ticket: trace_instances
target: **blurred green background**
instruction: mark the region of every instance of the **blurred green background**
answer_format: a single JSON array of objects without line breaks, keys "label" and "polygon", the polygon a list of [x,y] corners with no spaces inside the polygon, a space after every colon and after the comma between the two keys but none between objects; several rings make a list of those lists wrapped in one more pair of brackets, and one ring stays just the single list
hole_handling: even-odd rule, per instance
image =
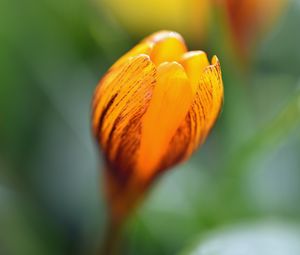
[{"label": "blurred green background", "polygon": [[225,91],[225,102],[222,114],[204,146],[187,162],[166,173],[156,184],[145,201],[126,226],[121,254],[199,254],[208,255],[273,254],[300,255],[300,247],[300,56],[300,0],[289,2],[269,31],[258,42],[246,64],[241,62],[232,51],[227,27],[223,20],[221,7],[210,10],[209,24],[200,39],[188,23],[176,24],[171,22],[183,19],[182,14],[189,16],[188,10],[183,4],[177,6],[181,12],[171,19],[165,5],[177,4],[170,1],[160,1],[164,7],[160,13],[159,1],[153,1],[157,15],[143,29],[134,27],[141,19],[147,23],[147,14],[135,16],[131,14],[138,13],[138,8],[128,11],[119,1],[55,0],[0,0],[0,220],[0,255],[93,255],[102,237],[106,219],[105,203],[103,199],[101,177],[101,157],[91,135],[90,118],[90,104],[93,91],[99,79],[114,61],[146,35],[159,29],[176,29],[184,35],[190,48],[206,50],[209,56],[217,54],[221,61]]}]

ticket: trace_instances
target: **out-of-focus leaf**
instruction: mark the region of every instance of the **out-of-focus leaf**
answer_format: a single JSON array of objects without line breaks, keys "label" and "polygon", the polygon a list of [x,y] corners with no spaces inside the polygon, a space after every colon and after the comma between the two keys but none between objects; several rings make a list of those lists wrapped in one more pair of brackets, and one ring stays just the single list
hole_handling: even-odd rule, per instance
[{"label": "out-of-focus leaf", "polygon": [[63,248],[61,244],[61,236],[57,234],[58,232],[54,230],[54,228],[49,219],[43,218],[40,213],[34,205],[27,202],[22,201],[25,197],[15,192],[4,186],[0,186],[0,254],[7,255],[49,255],[54,254],[61,255]]},{"label": "out-of-focus leaf", "polygon": [[300,145],[300,137],[297,129],[282,143],[269,153],[265,153],[264,156],[252,160],[247,171],[242,177],[240,183],[240,187],[243,187],[243,197],[247,197],[247,207],[253,212],[261,214],[269,214],[275,211],[277,215],[288,217],[298,218],[300,211],[300,173],[299,169],[300,161],[299,155]]},{"label": "out-of-focus leaf", "polygon": [[217,213],[215,217],[220,218],[218,217],[222,214],[226,217],[233,218],[248,212],[250,208],[246,205],[248,201],[244,201],[243,194],[244,189],[241,186],[241,180],[244,175],[252,169],[253,165],[251,165],[253,161],[268,155],[276,149],[282,142],[287,140],[296,128],[300,126],[300,91],[293,99],[292,98],[275,118],[266,124],[266,126],[259,131],[247,142],[233,153],[232,153],[227,162],[227,164],[221,163],[223,164],[218,168],[223,170],[219,179],[212,183],[211,192],[215,193],[213,211],[222,213]]},{"label": "out-of-focus leaf", "polygon": [[240,174],[253,157],[267,150],[274,148],[290,135],[292,131],[300,125],[300,92],[298,91],[297,95],[287,103],[286,107],[271,121],[261,130],[258,132],[247,142],[232,155],[231,159],[225,169],[224,174],[228,175],[228,178],[235,177]]}]

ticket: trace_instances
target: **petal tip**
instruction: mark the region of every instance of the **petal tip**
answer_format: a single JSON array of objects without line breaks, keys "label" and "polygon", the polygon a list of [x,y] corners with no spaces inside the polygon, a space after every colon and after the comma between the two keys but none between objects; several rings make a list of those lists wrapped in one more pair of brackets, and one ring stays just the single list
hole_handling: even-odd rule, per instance
[{"label": "petal tip", "polygon": [[217,56],[215,54],[212,58],[211,63],[213,65],[220,65],[220,62]]},{"label": "petal tip", "polygon": [[149,55],[142,53],[131,57],[130,59],[132,60],[139,59],[143,59],[151,61]]},{"label": "petal tip", "polygon": [[174,38],[180,41],[184,44],[185,44],[185,42],[182,36],[178,33],[174,31],[168,30],[162,30],[160,31],[155,33],[149,36],[144,40],[146,41],[156,43],[160,41],[164,40],[168,38]]},{"label": "petal tip", "polygon": [[176,75],[178,76],[185,77],[183,78],[187,79],[187,75],[185,70],[183,66],[179,63],[176,61],[172,61],[168,62],[164,62],[159,65],[157,69],[159,73],[169,72],[173,72],[176,77]]}]

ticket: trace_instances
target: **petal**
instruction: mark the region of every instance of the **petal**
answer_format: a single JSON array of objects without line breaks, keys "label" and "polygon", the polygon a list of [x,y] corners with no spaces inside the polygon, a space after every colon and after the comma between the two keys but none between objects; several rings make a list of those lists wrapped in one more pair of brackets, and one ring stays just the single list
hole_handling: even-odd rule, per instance
[{"label": "petal", "polygon": [[142,120],[142,128],[140,149],[139,154],[139,158],[137,166],[139,177],[143,179],[150,179],[155,173],[162,163],[161,161],[167,152],[171,140],[185,118],[193,100],[193,93],[186,74],[182,66],[175,62],[160,64],[157,73],[157,82],[153,92],[152,98],[149,107]]},{"label": "petal", "polygon": [[158,171],[156,175],[160,174],[163,171],[175,165],[184,160],[189,156],[190,156],[189,149],[191,147],[192,137],[191,121],[190,116],[188,113],[185,117],[184,121],[182,121],[180,125],[177,129],[175,133],[169,143],[167,147],[166,152],[163,156],[160,162],[160,166],[158,167]]},{"label": "petal", "polygon": [[132,49],[125,54],[114,63],[114,65],[109,69],[114,69],[119,67],[123,64],[127,62],[129,58],[137,56],[141,54],[149,55],[152,49],[152,43],[150,42],[141,42]]},{"label": "petal", "polygon": [[182,36],[178,33],[173,31],[163,30],[152,34],[144,39],[143,42],[149,42],[156,43],[163,40],[167,38],[174,38],[182,42],[180,43],[185,44],[185,42]]},{"label": "petal", "polygon": [[221,74],[221,70],[220,66],[219,61],[215,55],[212,60],[212,65],[206,67],[202,75],[199,80],[194,101],[190,110],[189,111],[190,118],[191,120],[192,138],[191,140],[194,141],[190,148],[190,153],[203,142],[211,129],[217,118],[220,112],[223,102],[223,84]]},{"label": "petal", "polygon": [[212,102],[212,107],[210,117],[207,126],[208,131],[211,129],[215,122],[221,110],[223,104],[224,96],[224,91],[222,77],[220,63],[217,57],[215,55],[212,59],[212,65],[207,68],[204,73],[204,79],[206,83],[210,83],[211,84]]},{"label": "petal", "polygon": [[[191,83],[193,83],[191,87],[193,92],[193,102],[184,120],[176,131],[168,145],[164,157],[161,159],[157,174],[166,169],[188,158],[192,153],[205,139],[220,112],[223,100],[223,85],[221,75],[220,65],[217,57],[213,57],[212,61],[212,65],[209,65],[205,52],[198,51],[196,52],[186,53],[183,57],[183,64],[188,75]],[[197,72],[199,76],[197,77]]]},{"label": "petal", "polygon": [[168,61],[176,61],[180,59],[181,55],[185,53],[187,50],[184,40],[181,35],[175,32],[169,31],[162,31],[153,34],[145,39],[132,49],[129,51],[118,60],[116,62],[110,69],[114,69],[121,66],[123,64],[130,58],[141,54],[145,54],[150,56],[152,61],[158,66],[160,63]]},{"label": "petal", "polygon": [[140,55],[129,60],[124,64],[122,69],[112,70],[109,77],[100,82],[100,88],[95,92],[101,94],[97,97],[100,99],[95,105],[93,116],[93,125],[94,133],[103,149],[106,153],[106,158],[116,171],[121,174],[127,171],[133,170],[136,159],[136,151],[139,146],[141,129],[141,118],[144,114],[148,106],[152,93],[153,88],[156,78],[156,68],[150,60],[148,56],[144,55]]},{"label": "petal", "polygon": [[210,65],[209,61],[208,61],[206,53],[202,51],[192,51],[185,53],[181,58],[180,62],[184,68],[191,82],[193,89],[193,91],[196,91],[199,80],[206,67]]},{"label": "petal", "polygon": [[178,61],[180,58],[187,50],[185,43],[183,39],[178,33],[167,31],[163,31],[154,34],[151,36],[145,39],[145,42],[151,42],[154,44],[151,53],[150,52],[150,57],[154,64],[158,66],[163,62],[167,62]]}]

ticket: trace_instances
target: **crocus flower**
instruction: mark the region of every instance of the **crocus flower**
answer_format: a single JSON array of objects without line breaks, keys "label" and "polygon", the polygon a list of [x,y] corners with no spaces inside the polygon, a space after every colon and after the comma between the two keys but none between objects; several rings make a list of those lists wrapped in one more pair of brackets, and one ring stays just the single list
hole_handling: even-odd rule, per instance
[{"label": "crocus flower", "polygon": [[267,31],[282,12],[283,8],[286,4],[288,0],[218,0],[216,1],[222,4],[227,15],[230,28],[231,32],[233,36],[235,45],[240,55],[245,58],[248,58],[251,53],[251,50],[255,47],[258,40]]},{"label": "crocus flower", "polygon": [[116,219],[123,219],[134,206],[158,175],[173,166],[189,158],[192,154],[204,141],[219,115],[223,100],[223,88],[220,65],[215,55],[209,63],[206,54],[202,51],[194,51],[188,52],[183,38],[176,32],[162,31],[148,37],[122,57],[112,66],[101,80],[96,89],[93,100],[92,126],[94,135],[104,153],[107,165],[106,174],[107,194],[112,217]]}]

